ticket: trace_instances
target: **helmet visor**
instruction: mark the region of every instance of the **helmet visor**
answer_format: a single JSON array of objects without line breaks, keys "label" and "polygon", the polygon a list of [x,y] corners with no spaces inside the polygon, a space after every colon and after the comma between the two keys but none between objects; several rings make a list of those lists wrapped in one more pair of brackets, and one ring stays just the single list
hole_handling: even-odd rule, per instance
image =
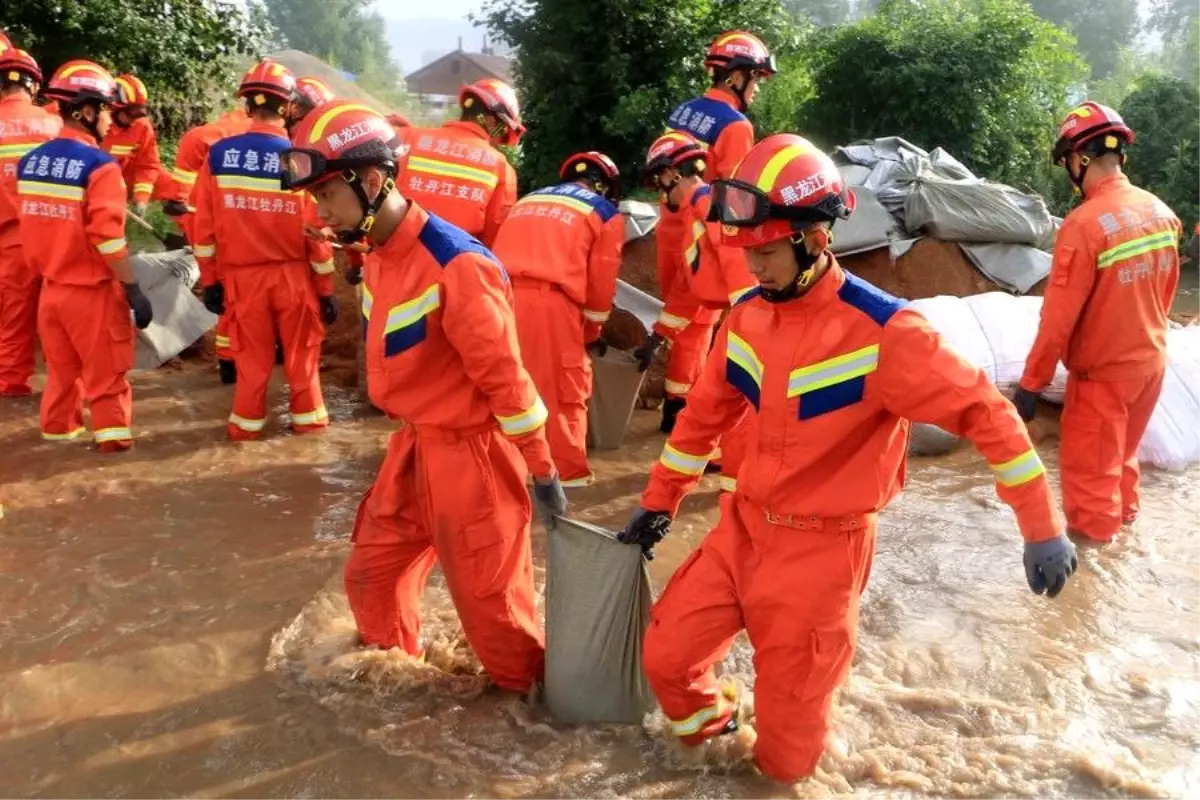
[{"label": "helmet visor", "polygon": [[300,149],[289,149],[284,151],[281,163],[281,189],[294,189],[309,185],[317,181],[326,173],[328,166],[328,161],[322,154],[314,150]]},{"label": "helmet visor", "polygon": [[771,202],[766,193],[756,186],[742,181],[729,179],[715,181],[712,186],[712,200],[708,221],[736,227],[748,227],[760,225],[770,219],[785,220],[800,224],[832,221],[848,218],[853,208],[853,195],[848,192],[848,201],[836,195],[829,195],[816,204],[809,206],[790,206]]}]

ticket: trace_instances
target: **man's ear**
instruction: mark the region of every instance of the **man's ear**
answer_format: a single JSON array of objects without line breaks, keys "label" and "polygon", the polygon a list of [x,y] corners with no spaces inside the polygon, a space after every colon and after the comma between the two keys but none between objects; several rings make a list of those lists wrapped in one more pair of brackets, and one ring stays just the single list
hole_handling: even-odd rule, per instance
[{"label": "man's ear", "polygon": [[823,224],[819,224],[814,226],[804,234],[804,240],[806,251],[812,256],[818,256],[828,248],[832,240],[832,236],[829,227]]}]

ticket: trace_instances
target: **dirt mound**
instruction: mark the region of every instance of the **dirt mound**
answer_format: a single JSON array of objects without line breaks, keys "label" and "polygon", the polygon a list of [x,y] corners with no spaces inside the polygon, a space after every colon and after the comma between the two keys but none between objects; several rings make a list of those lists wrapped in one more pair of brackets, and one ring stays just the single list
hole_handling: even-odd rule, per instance
[{"label": "dirt mound", "polygon": [[655,236],[651,234],[626,243],[623,249],[621,268],[619,274],[620,279],[632,286],[657,298],[662,299],[662,291],[658,281],[656,260],[657,254]]},{"label": "dirt mound", "polygon": [[316,57],[302,51],[289,49],[269,55],[268,58],[284,65],[297,77],[314,77],[326,82],[338,97],[357,100],[371,106],[384,113],[390,113],[397,110],[374,97],[364,90],[355,82],[349,79],[339,70]]},{"label": "dirt mound", "polygon": [[323,381],[352,389],[358,385],[359,361],[359,350],[363,340],[359,298],[355,287],[348,285],[343,276],[346,265],[342,253],[338,252],[334,255],[337,268],[335,279],[335,294],[339,308],[338,318],[333,325],[327,326],[325,340],[322,346],[321,373]]},{"label": "dirt mound", "polygon": [[[842,257],[838,260],[845,269],[885,291],[901,298],[916,299],[945,295],[964,297],[988,292],[1006,291],[975,268],[957,244],[923,237],[904,256],[893,262],[887,248]],[[1028,294],[1042,295],[1045,284],[1043,279]]]}]

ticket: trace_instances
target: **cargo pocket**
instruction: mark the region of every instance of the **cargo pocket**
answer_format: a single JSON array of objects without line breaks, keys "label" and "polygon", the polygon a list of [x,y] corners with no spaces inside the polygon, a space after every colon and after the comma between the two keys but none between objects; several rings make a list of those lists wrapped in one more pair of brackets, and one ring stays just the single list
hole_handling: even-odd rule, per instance
[{"label": "cargo pocket", "polygon": [[573,351],[562,354],[560,377],[558,383],[558,402],[565,407],[583,407],[591,394],[592,384],[592,368],[590,360],[583,351]]},{"label": "cargo pocket", "polygon": [[428,477],[438,480],[440,485],[433,489],[435,524],[442,529],[438,538],[450,546],[455,564],[453,568],[460,576],[459,582],[469,581],[471,590],[479,599],[493,595],[505,589],[502,572],[509,550],[519,535],[519,531],[505,531],[502,527],[512,515],[498,507],[496,481],[487,452],[490,441],[485,435],[465,439],[454,444],[451,452],[443,453],[438,461],[443,464],[454,462],[466,466],[449,481],[445,475]]},{"label": "cargo pocket", "polygon": [[114,371],[125,373],[132,370],[134,365],[135,343],[135,327],[132,317],[132,313],[122,296],[119,305],[114,304],[114,318],[109,325],[109,332],[112,344],[111,361]]},{"label": "cargo pocket", "polygon": [[304,318],[305,329],[301,339],[308,347],[319,347],[325,339],[326,327],[321,317],[319,300],[316,305],[308,307]]},{"label": "cargo pocket", "polygon": [[810,666],[804,680],[797,684],[799,698],[804,702],[811,702],[831,694],[845,677],[851,663],[853,653],[849,635],[845,629],[830,629],[832,630],[809,631],[806,649]]}]

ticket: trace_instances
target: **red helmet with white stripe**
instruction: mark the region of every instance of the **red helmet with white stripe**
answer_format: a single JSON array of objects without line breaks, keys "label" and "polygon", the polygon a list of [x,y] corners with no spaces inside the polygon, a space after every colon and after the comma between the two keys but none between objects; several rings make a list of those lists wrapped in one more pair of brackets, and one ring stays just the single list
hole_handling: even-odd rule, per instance
[{"label": "red helmet with white stripe", "polygon": [[144,108],[148,103],[148,93],[144,84],[140,79],[131,74],[122,74],[116,78],[117,92],[117,98],[113,105],[116,110],[129,110],[140,106]]},{"label": "red helmet with white stripe", "polygon": [[708,48],[704,63],[708,68],[721,68],[730,71],[740,69],[760,72],[765,76],[773,75],[778,71],[775,60],[764,43],[756,36],[746,31],[725,31],[715,38]]},{"label": "red helmet with white stripe", "polygon": [[515,92],[511,86],[501,80],[488,78],[462,87],[459,93],[459,104],[464,111],[473,111],[477,109],[495,116],[502,124],[503,130],[489,132],[493,139],[504,146],[515,146],[526,131],[522,123],[519,103]]}]

